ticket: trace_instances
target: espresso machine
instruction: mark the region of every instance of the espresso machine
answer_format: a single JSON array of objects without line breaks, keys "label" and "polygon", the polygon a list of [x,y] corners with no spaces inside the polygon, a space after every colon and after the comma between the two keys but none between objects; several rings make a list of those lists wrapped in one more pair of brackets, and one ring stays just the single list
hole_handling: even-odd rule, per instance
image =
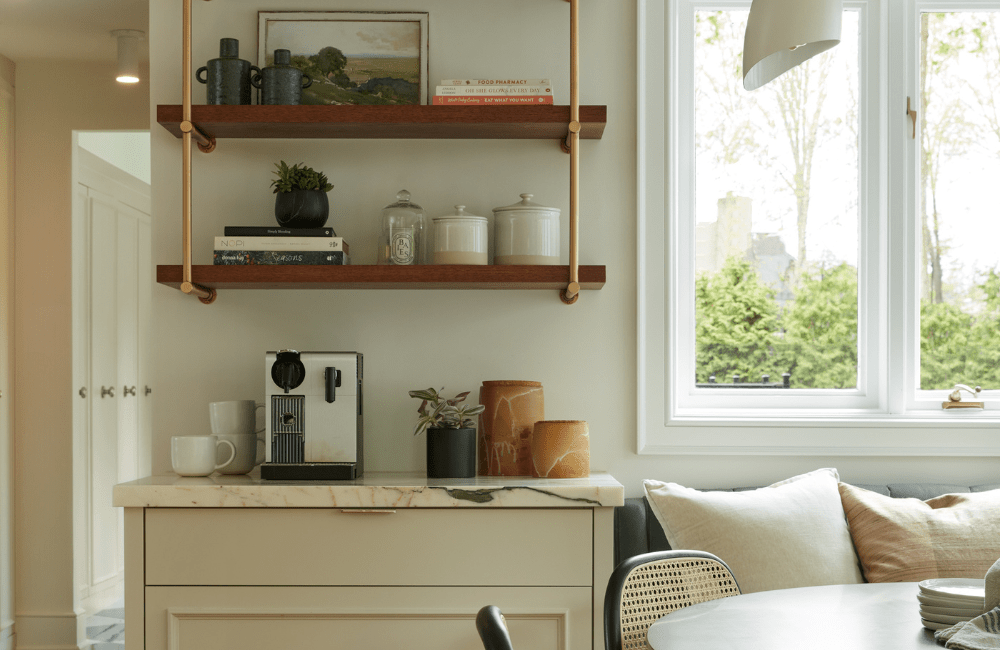
[{"label": "espresso machine", "polygon": [[363,355],[356,352],[300,352],[293,349],[266,353],[265,376],[266,457],[261,467],[261,479],[280,480],[348,480],[360,477],[363,472],[363,411],[362,407]]}]

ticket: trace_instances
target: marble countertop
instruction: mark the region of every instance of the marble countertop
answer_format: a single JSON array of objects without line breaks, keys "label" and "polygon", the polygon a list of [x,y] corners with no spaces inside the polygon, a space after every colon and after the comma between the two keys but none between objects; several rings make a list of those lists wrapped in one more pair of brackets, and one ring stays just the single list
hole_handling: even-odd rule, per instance
[{"label": "marble countertop", "polygon": [[207,477],[181,477],[173,474],[148,477],[114,486],[113,505],[117,507],[296,508],[432,508],[455,507],[607,507],[624,505],[624,487],[608,473],[594,472],[588,478],[568,479],[545,479],[526,477],[480,477],[465,479],[429,479],[421,473],[366,473],[362,478],[350,481],[266,481],[259,478],[259,469],[248,475],[218,475]]}]

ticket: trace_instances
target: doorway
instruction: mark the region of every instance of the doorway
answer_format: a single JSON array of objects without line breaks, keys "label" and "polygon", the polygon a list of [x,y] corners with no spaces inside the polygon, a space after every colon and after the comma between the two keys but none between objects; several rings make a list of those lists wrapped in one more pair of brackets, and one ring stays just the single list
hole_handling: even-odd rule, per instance
[{"label": "doorway", "polygon": [[[74,598],[80,621],[119,602],[123,595],[123,511],[112,506],[112,489],[115,484],[151,474],[151,389],[149,381],[151,291],[154,280],[151,252],[149,131],[141,132],[73,132],[73,353],[74,401],[73,415],[74,473]],[[77,634],[81,641],[87,637],[82,625]]]}]

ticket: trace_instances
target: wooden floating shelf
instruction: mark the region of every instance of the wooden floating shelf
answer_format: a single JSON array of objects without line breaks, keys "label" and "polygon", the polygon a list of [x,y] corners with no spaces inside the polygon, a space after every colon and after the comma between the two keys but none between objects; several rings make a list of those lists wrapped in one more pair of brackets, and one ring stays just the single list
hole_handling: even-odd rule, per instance
[{"label": "wooden floating shelf", "polygon": [[[410,266],[372,265],[321,266],[311,265],[256,265],[252,266],[194,265],[192,269],[193,283],[218,290],[239,289],[456,289],[521,290],[564,290],[569,280],[569,266],[499,265],[432,265]],[[578,267],[581,289],[600,290],[605,284],[606,266],[582,266]],[[180,289],[183,268],[179,265],[157,265],[157,283]]]},{"label": "wooden floating shelf", "polygon": [[[560,105],[498,106],[445,106],[423,105],[388,106],[246,105],[193,105],[192,122],[208,135],[217,138],[398,138],[421,139],[561,139],[566,137],[571,107]],[[581,139],[598,139],[602,137],[607,117],[607,106],[580,106]],[[157,105],[157,122],[177,137],[181,138],[182,105]]]}]

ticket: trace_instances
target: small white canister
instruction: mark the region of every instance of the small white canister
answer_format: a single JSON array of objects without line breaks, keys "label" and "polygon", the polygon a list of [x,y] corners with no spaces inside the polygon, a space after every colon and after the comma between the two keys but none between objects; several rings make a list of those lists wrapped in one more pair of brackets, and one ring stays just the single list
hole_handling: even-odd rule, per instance
[{"label": "small white canister", "polygon": [[521,194],[522,201],[513,205],[494,208],[494,265],[558,265],[560,256],[560,209],[542,206],[531,201],[533,194]]},{"label": "small white canister", "polygon": [[434,232],[433,264],[453,264],[486,265],[488,261],[488,225],[487,218],[466,213],[464,205],[456,205],[456,214],[433,218]]}]

